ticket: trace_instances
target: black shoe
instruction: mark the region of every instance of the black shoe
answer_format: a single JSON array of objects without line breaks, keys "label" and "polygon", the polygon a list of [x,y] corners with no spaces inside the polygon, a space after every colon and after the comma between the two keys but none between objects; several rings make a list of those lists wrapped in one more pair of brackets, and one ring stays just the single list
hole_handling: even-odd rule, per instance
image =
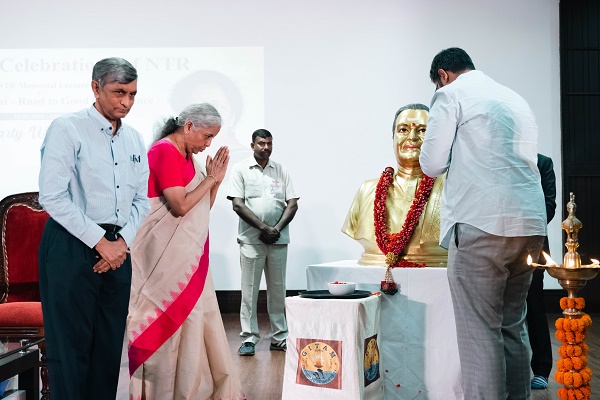
[{"label": "black shoe", "polygon": [[282,351],[286,352],[287,348],[286,343],[286,341],[284,341],[278,344],[271,343],[270,348],[270,350]]},{"label": "black shoe", "polygon": [[243,342],[241,346],[238,351],[239,356],[254,356],[255,354],[255,344],[251,342]]}]

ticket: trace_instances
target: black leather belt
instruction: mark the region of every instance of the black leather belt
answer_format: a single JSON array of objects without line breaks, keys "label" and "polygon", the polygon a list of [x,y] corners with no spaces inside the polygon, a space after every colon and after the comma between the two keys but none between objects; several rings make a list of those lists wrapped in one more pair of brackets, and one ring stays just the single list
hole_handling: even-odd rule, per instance
[{"label": "black leather belt", "polygon": [[123,228],[119,226],[112,224],[99,224],[100,227],[104,229],[107,233],[114,234],[115,234]]}]

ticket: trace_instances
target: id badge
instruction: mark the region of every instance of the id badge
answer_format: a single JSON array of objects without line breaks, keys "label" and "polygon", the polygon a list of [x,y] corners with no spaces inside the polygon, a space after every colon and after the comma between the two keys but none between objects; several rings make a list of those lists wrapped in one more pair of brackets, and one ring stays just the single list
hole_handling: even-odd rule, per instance
[{"label": "id badge", "polygon": [[282,183],[276,182],[271,185],[271,193],[276,194],[282,194],[283,192],[283,187]]}]

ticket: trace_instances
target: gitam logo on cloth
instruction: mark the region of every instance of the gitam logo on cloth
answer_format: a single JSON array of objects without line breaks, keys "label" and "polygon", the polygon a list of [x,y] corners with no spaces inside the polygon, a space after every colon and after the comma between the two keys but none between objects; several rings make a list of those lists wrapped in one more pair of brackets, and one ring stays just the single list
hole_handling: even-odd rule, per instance
[{"label": "gitam logo on cloth", "polygon": [[364,340],[364,387],[366,387],[375,381],[380,378],[379,366],[379,362],[380,356],[377,341],[377,334],[376,334]]},{"label": "gitam logo on cloth", "polygon": [[296,377],[296,383],[298,384],[336,389],[342,389],[342,360],[341,356],[342,352],[342,341],[337,341],[297,338],[296,348],[298,352],[298,365]]}]

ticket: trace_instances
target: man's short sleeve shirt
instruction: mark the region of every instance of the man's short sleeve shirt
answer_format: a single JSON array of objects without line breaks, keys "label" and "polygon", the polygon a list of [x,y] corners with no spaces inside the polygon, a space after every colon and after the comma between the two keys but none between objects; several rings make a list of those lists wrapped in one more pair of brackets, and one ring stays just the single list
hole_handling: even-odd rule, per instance
[{"label": "man's short sleeve shirt", "polygon": [[[299,198],[295,191],[290,177],[286,169],[280,164],[270,160],[264,169],[252,157],[235,165],[232,171],[227,198],[239,197],[243,199],[247,207],[262,221],[273,227],[280,219],[286,206],[286,202],[291,199]],[[240,218],[238,232],[238,240],[243,243],[250,244],[264,244],[259,238],[261,232]],[[280,233],[280,237],[276,244],[288,244],[290,240],[289,235],[289,224]]]}]

